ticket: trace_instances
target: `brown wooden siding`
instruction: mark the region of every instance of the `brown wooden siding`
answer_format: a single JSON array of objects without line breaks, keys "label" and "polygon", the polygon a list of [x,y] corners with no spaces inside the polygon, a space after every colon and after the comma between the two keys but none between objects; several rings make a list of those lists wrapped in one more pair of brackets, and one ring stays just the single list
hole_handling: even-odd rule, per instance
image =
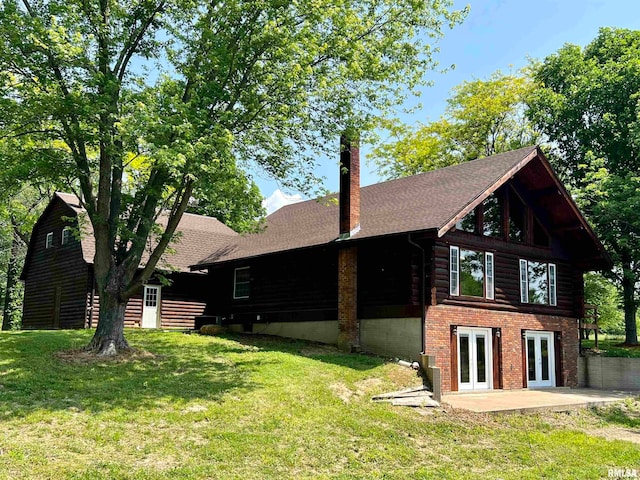
[{"label": "brown wooden siding", "polygon": [[[338,271],[337,266],[338,251],[335,245],[266,256],[213,268],[210,273],[211,284],[206,316],[222,316],[227,323],[255,323],[281,321],[321,320],[337,320],[337,287]],[[378,318],[419,316],[420,294],[420,251],[408,242],[407,235],[395,237],[358,242],[358,318]],[[250,266],[250,295],[248,299],[233,299],[234,269]],[[431,269],[428,263],[431,244],[425,244],[427,265],[425,286],[429,287],[430,283],[428,276]]]},{"label": "brown wooden siding", "polygon": [[[195,318],[204,314],[206,303],[206,296],[208,292],[206,276],[201,274],[175,273],[167,277],[172,280],[171,286],[163,286],[161,293],[161,320],[160,327],[168,329],[192,329],[195,325]],[[140,327],[142,319],[143,306],[143,288],[130,299],[125,312],[125,327]],[[89,313],[86,326],[94,328],[98,325],[99,305],[99,296],[95,293],[93,308],[90,308],[91,296],[90,293],[87,297],[88,312],[93,312],[89,321]]]},{"label": "brown wooden siding", "polygon": [[[462,232],[451,232],[436,242],[434,253],[435,276],[434,283],[437,294],[437,303],[452,304],[476,307],[576,317],[581,316],[583,295],[582,272],[574,267],[564,259],[552,248],[543,248],[507,242]],[[495,287],[495,300],[487,300],[480,298],[449,296],[449,249],[450,245],[494,253]],[[520,303],[519,266],[519,259],[556,263],[557,269],[557,306],[549,306]]]},{"label": "brown wooden siding", "polygon": [[[80,244],[74,237],[67,245],[61,245],[62,229],[70,224],[62,217],[71,217],[75,213],[59,200],[55,200],[35,227],[32,236],[32,246],[24,272],[25,288],[23,310],[23,329],[82,328],[84,323],[89,276],[89,269],[83,258]],[[53,231],[53,247],[45,248],[46,234]]]},{"label": "brown wooden siding", "polygon": [[[214,268],[209,275],[210,281],[209,300],[205,315],[224,317],[227,322],[241,323],[262,321],[314,320],[337,319],[337,250],[332,247],[327,247],[256,258],[246,262],[229,264]],[[248,299],[233,299],[234,268],[250,266],[250,294]]]}]

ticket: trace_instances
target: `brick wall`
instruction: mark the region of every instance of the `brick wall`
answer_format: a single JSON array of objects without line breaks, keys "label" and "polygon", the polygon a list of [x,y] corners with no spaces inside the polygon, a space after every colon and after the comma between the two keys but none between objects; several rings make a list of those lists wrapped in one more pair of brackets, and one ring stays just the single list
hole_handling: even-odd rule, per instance
[{"label": "brick wall", "polygon": [[523,357],[522,330],[530,330],[551,331],[560,333],[561,359],[555,358],[556,364],[560,361],[561,368],[555,384],[573,387],[577,387],[578,328],[576,319],[558,316],[497,311],[445,305],[427,307],[426,322],[426,354],[436,356],[436,366],[441,368],[442,384],[442,392],[452,391],[452,375],[457,375],[457,371],[452,371],[451,360],[451,326],[501,328],[501,355],[500,382],[503,389],[515,389],[523,387]]},{"label": "brick wall", "polygon": [[346,351],[350,350],[352,346],[357,346],[359,342],[357,315],[357,247],[353,246],[345,246],[338,251],[338,324],[339,328],[338,337],[338,347]]}]

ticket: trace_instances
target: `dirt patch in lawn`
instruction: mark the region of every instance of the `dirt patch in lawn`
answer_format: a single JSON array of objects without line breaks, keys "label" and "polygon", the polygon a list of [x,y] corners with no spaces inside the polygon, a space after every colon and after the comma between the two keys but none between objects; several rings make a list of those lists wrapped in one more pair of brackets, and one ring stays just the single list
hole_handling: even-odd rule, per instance
[{"label": "dirt patch in lawn", "polygon": [[93,353],[87,352],[81,349],[75,349],[71,350],[67,350],[54,353],[54,357],[63,363],[76,364],[116,363],[123,363],[133,361],[153,361],[161,359],[162,357],[147,351],[138,349],[134,349],[111,356],[99,356]]}]

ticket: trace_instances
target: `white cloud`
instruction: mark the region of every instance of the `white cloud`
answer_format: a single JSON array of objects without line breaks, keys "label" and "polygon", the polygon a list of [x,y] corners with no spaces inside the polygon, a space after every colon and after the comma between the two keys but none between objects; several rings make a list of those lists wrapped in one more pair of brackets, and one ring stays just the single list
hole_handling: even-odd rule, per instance
[{"label": "white cloud", "polygon": [[268,215],[274,212],[280,208],[287,205],[299,202],[303,200],[301,194],[290,195],[283,193],[280,189],[276,189],[269,197],[263,200],[262,205],[266,210]]}]

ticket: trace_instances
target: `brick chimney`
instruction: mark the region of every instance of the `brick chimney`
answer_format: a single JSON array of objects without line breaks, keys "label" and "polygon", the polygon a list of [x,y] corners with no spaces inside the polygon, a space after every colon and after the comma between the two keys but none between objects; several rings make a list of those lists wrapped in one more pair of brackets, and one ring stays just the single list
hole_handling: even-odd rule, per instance
[{"label": "brick chimney", "polygon": [[[357,247],[350,242],[339,245],[338,256],[338,347],[345,351],[359,351],[359,325],[357,307],[357,278],[358,256]],[[360,227],[360,187],[359,146],[358,141],[343,135],[340,139],[340,161],[339,228],[340,240],[346,240],[359,231]]]},{"label": "brick chimney", "polygon": [[360,227],[360,164],[359,141],[342,135],[340,139],[340,193],[339,197],[340,217],[340,228],[339,232],[341,240],[347,238],[359,231]]}]

